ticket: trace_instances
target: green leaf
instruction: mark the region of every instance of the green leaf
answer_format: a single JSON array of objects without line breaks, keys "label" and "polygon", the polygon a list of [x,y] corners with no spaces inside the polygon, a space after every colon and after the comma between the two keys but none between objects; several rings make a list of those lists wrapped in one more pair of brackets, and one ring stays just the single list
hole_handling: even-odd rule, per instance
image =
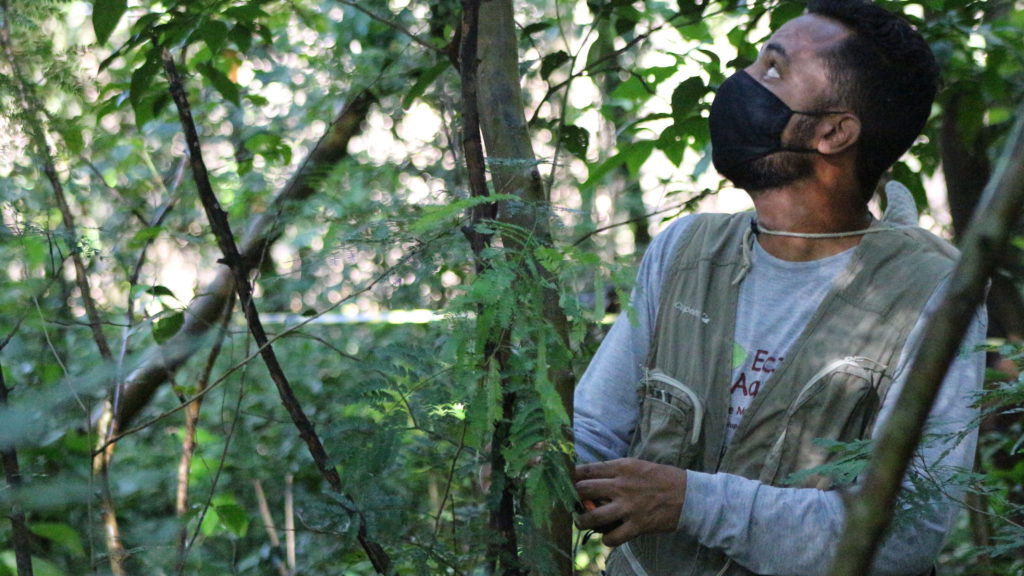
[{"label": "green leaf", "polygon": [[570,56],[564,51],[560,51],[549,54],[542,59],[541,70],[541,77],[546,80],[548,79],[551,73],[564,63],[570,60]]},{"label": "green leaf", "polygon": [[282,137],[276,134],[265,131],[261,131],[246,139],[243,145],[248,150],[255,154],[261,155],[269,162],[278,162],[284,164],[290,164],[292,156],[292,149]]},{"label": "green leaf", "polygon": [[806,7],[804,2],[797,2],[789,0],[781,2],[771,10],[770,17],[770,26],[771,30],[777,30],[785,23],[801,15]]},{"label": "green leaf", "polygon": [[657,148],[662,151],[673,164],[678,167],[681,163],[686,148],[687,140],[685,132],[676,125],[665,128],[657,142]]},{"label": "green leaf", "polygon": [[193,33],[193,37],[197,37],[202,40],[213,54],[218,54],[228,38],[229,32],[228,25],[221,21],[217,20],[205,20],[200,25]]},{"label": "green leaf", "polygon": [[153,111],[153,98],[148,98],[154,80],[161,68],[159,53],[152,47],[148,52],[144,63],[132,73],[129,89],[129,98],[135,114],[137,125],[141,127],[154,116]]},{"label": "green leaf", "polygon": [[76,557],[85,557],[85,551],[80,537],[78,533],[74,528],[67,524],[61,523],[38,523],[31,523],[31,531],[36,535],[51,541],[59,545]]},{"label": "green leaf", "polygon": [[426,90],[438,77],[442,73],[451,66],[449,62],[440,62],[432,67],[422,70],[412,88],[403,96],[402,103],[403,109],[408,109],[415,100],[421,96]]},{"label": "green leaf", "polygon": [[640,74],[649,85],[653,86],[659,84],[663,81],[675,75],[678,70],[678,66],[665,66],[663,67],[653,67],[642,70]]},{"label": "green leaf", "polygon": [[249,514],[244,508],[236,504],[215,505],[217,514],[222,525],[235,535],[242,537],[246,535],[249,524]]},{"label": "green leaf", "polygon": [[239,6],[229,8],[224,11],[224,16],[235,20],[241,24],[243,23],[250,27],[259,20],[269,18],[269,14],[260,7],[258,2],[248,2]]},{"label": "green leaf", "polygon": [[152,331],[153,338],[158,344],[162,344],[178,333],[184,323],[184,313],[180,311],[176,311],[166,315],[162,316],[154,321]]},{"label": "green leaf", "polygon": [[603,178],[610,172],[620,166],[625,162],[625,158],[623,154],[619,153],[602,162],[595,167],[590,168],[587,180],[583,184],[580,188],[590,188],[598,185]]},{"label": "green leaf", "polygon": [[533,34],[550,28],[554,26],[554,23],[550,21],[533,22],[522,29],[522,34],[524,37],[529,36]]},{"label": "green leaf", "polygon": [[629,145],[622,151],[628,170],[632,176],[637,176],[641,168],[655,148],[656,142],[648,140],[637,141]]},{"label": "green leaf", "polygon": [[137,249],[142,247],[147,242],[158,237],[163,230],[163,226],[154,226],[152,227],[145,227],[136,232],[128,242],[129,247]]},{"label": "green leaf", "polygon": [[705,94],[707,90],[705,85],[702,79],[698,77],[691,77],[679,84],[674,90],[671,98],[672,116],[675,122],[679,123],[686,119],[698,107],[700,100]]},{"label": "green leaf", "polygon": [[199,71],[204,77],[208,79],[215,89],[226,99],[236,105],[240,105],[240,93],[238,85],[229,79],[228,76],[214,66],[208,64],[204,64],[197,67]]},{"label": "green leaf", "polygon": [[586,129],[573,125],[566,125],[562,127],[560,134],[561,142],[569,152],[580,158],[585,160],[589,146],[589,140],[590,134]]},{"label": "green leaf", "polygon": [[471,208],[483,204],[494,202],[519,200],[517,196],[506,194],[502,195],[492,195],[484,197],[474,197],[461,199],[442,205],[432,205],[423,207],[423,215],[411,224],[409,228],[414,235],[421,235],[431,230],[441,224]]},{"label": "green leaf", "polygon": [[95,35],[97,40],[97,44],[105,44],[116,27],[127,8],[127,0],[95,0],[93,7],[92,21]]},{"label": "green leaf", "polygon": [[[54,564],[44,559],[32,556],[31,561],[34,576],[65,576],[64,572]],[[0,553],[0,568],[4,568],[12,575],[18,574],[17,569],[15,554],[13,550],[6,550]]]},{"label": "green leaf", "polygon": [[619,85],[611,94],[612,98],[616,98],[634,101],[646,100],[652,95],[652,91],[636,76],[632,76],[627,80]]},{"label": "green leaf", "polygon": [[145,293],[155,296],[167,296],[173,298],[175,297],[172,291],[166,287],[161,285],[157,285],[149,287],[145,290]]}]

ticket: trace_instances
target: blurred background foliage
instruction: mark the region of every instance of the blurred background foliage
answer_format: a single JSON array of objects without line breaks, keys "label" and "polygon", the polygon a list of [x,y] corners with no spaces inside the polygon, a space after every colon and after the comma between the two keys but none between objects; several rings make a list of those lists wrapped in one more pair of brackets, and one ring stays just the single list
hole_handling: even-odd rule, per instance
[{"label": "blurred background foliage", "polygon": [[[479,478],[500,409],[499,378],[480,371],[483,344],[495,331],[512,330],[514,342],[533,339],[545,319],[527,314],[515,267],[506,262],[477,275],[462,228],[471,205],[464,160],[457,52],[461,4],[443,0],[2,0],[0,79],[0,352],[4,394],[0,430],[7,479],[0,504],[26,523],[35,574],[371,574],[374,570],[356,542],[361,528],[384,547],[402,574],[484,574],[488,567],[487,493]],[[565,475],[556,465],[533,467],[534,447],[555,437],[566,418],[543,375],[547,363],[569,364],[580,375],[601,336],[605,314],[626,311],[633,270],[660,224],[687,210],[743,210],[745,200],[711,169],[706,115],[716,87],[734,70],[751,62],[769,31],[804,10],[798,1],[515,1],[525,113],[550,201],[554,246],[537,248],[534,257],[559,283],[562,307],[572,324],[571,356],[524,347],[519,368],[532,389],[505,449],[512,480],[540,503],[564,498]],[[915,193],[925,224],[951,238],[963,231],[1024,91],[1024,7],[1017,1],[922,0],[881,2],[908,15],[929,39],[943,68],[945,87],[927,132],[893,173]],[[1024,471],[1019,340],[1024,336],[1018,255],[1013,253],[993,289],[993,335],[1002,359],[993,365],[977,475],[965,478],[973,487],[970,509],[943,555],[943,574],[1019,574],[1024,567]],[[219,330],[188,331],[189,322],[218,326],[221,315],[200,316],[193,301],[215,291],[221,256],[198,200],[160,57],[166,47],[182,72],[215,190],[239,240],[262,225],[267,243],[254,266],[258,305],[296,392],[341,476],[348,497],[328,492],[289,420],[236,310]],[[183,358],[118,425],[123,433],[105,474],[94,469],[102,405],[118,405],[137,371],[175,353]],[[0,523],[0,574],[16,574],[14,522]],[[107,504],[115,510],[126,559],[113,558],[105,534]],[[583,573],[598,573],[601,548],[578,538],[577,561]],[[329,162],[315,161],[315,146],[335,147],[345,112],[355,120]],[[305,196],[286,195],[303,166],[310,169]],[[527,565],[544,566],[541,557],[526,537]]]}]

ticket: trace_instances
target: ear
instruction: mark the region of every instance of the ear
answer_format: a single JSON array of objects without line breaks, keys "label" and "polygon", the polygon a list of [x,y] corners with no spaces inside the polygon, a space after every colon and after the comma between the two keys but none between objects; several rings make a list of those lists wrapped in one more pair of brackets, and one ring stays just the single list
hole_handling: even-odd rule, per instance
[{"label": "ear", "polygon": [[823,155],[831,155],[838,154],[854,146],[859,140],[861,129],[860,119],[852,113],[841,113],[828,116],[819,123],[816,131],[817,141],[816,150]]}]

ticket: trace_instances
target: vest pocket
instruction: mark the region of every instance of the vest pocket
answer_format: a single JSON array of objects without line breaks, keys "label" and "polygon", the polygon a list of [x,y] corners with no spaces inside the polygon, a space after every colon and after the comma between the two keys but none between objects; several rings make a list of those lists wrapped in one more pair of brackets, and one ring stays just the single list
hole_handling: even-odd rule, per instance
[{"label": "vest pocket", "polygon": [[686,469],[697,459],[704,411],[704,403],[697,393],[689,387],[659,369],[646,370],[639,392],[641,396],[639,419],[629,452],[632,457]]},{"label": "vest pocket", "polygon": [[[759,480],[769,483],[785,482],[786,477],[795,472],[810,470],[834,460],[836,454],[818,443],[818,439],[847,442],[863,438],[870,432],[869,425],[879,405],[878,386],[883,376],[884,366],[867,358],[849,357],[830,363],[806,383],[787,411],[781,432],[770,450]],[[816,474],[799,481],[799,486],[827,489],[833,485],[832,478]]]}]

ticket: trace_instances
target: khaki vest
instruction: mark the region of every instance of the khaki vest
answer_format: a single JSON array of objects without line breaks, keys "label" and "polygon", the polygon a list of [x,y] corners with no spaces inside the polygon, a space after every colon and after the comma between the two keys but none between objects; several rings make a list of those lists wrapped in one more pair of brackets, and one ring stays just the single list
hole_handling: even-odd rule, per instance
[{"label": "khaki vest", "polygon": [[[831,479],[815,474],[794,485],[785,481],[791,474],[826,464],[834,456],[813,440],[851,441],[868,435],[907,337],[937,285],[952,271],[949,246],[920,228],[893,228],[864,236],[851,259],[775,373],[752,402],[729,446],[723,446],[733,366],[734,330],[740,280],[749,265],[751,212],[733,215],[710,214],[697,217],[677,248],[663,285],[653,343],[640,392],[640,414],[629,456],[693,470],[730,473],[772,484],[831,489]],[[611,576],[717,576],[754,574],[718,551],[704,547],[685,533],[642,536],[612,551],[606,571]]]}]

